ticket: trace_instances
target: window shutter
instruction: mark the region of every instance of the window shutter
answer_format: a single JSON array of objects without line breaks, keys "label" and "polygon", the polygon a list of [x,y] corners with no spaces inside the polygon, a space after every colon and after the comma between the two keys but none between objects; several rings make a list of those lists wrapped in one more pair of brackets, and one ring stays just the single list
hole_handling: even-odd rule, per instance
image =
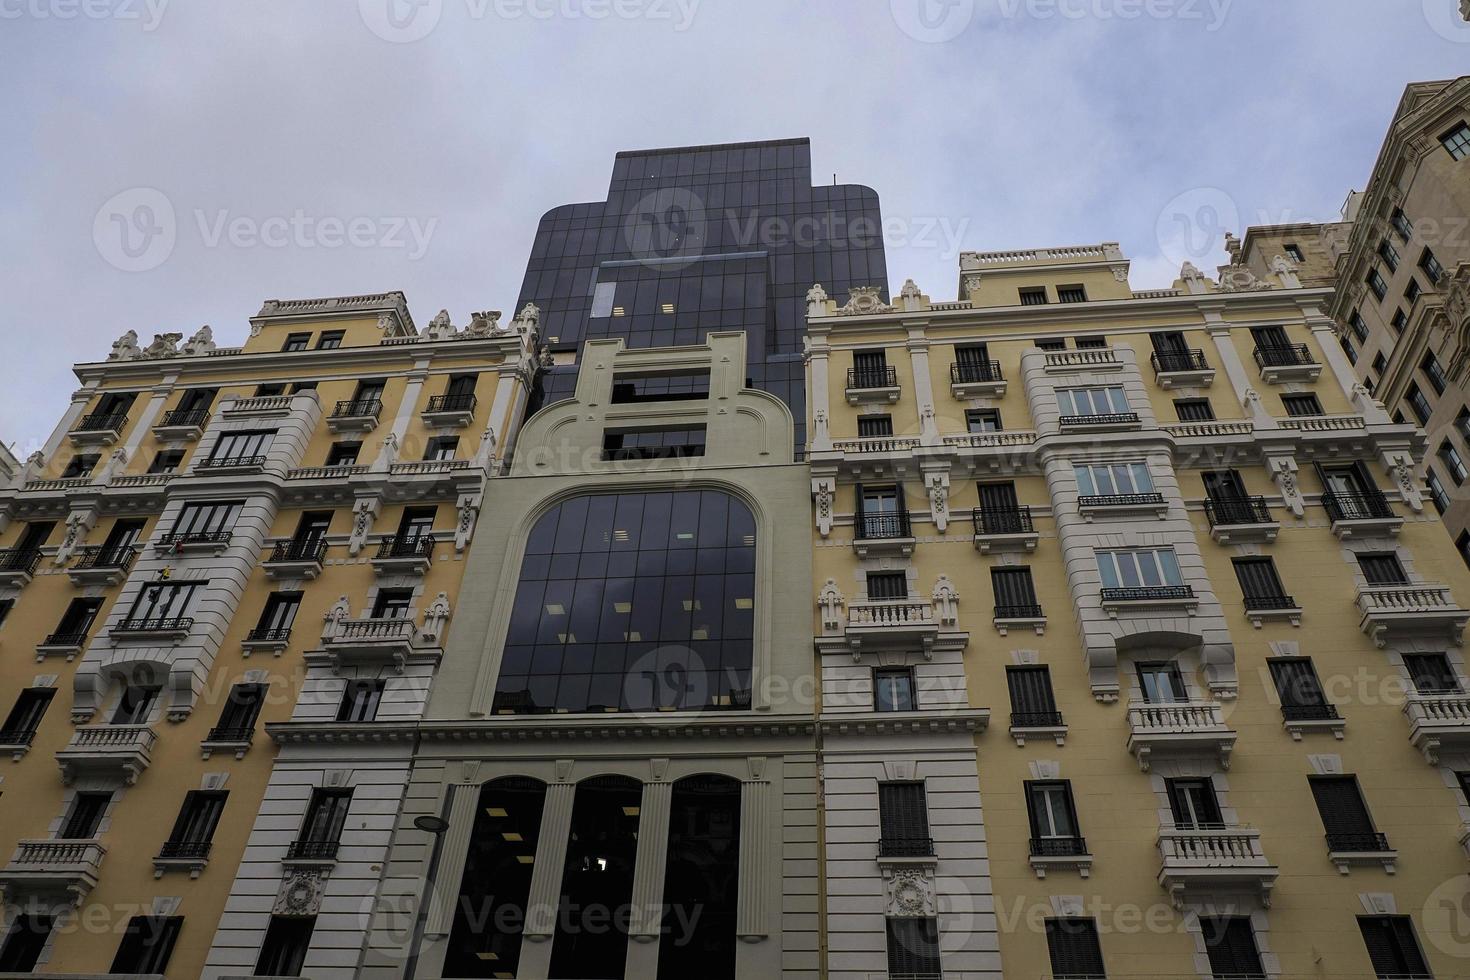
[{"label": "window shutter", "polygon": [[1363,916],[1358,919],[1359,927],[1376,974],[1380,977],[1427,977],[1431,974],[1415,936],[1409,916]]},{"label": "window shutter", "polygon": [[890,976],[939,976],[941,972],[937,924],[934,919],[922,918],[888,918],[887,923],[887,946],[888,972]]},{"label": "window shutter", "polygon": [[1258,953],[1249,919],[1243,918],[1200,919],[1212,972],[1215,976],[1246,977],[1263,977],[1264,973]]},{"label": "window shutter", "polygon": [[1104,977],[1105,971],[1095,921],[1091,919],[1075,918],[1046,919],[1046,935],[1053,977]]},{"label": "window shutter", "polygon": [[921,782],[879,783],[880,834],[885,838],[900,840],[924,840],[929,838],[925,788]]},{"label": "window shutter", "polygon": [[1424,693],[1458,691],[1459,685],[1444,654],[1405,654],[1403,660],[1417,690]]},{"label": "window shutter", "polygon": [[992,569],[992,579],[996,606],[1013,611],[1011,615],[1025,615],[1024,611],[1035,607],[1037,603],[1029,568],[1018,569]]},{"label": "window shutter", "polygon": [[1234,559],[1234,568],[1245,597],[1249,599],[1256,599],[1283,596],[1285,592],[1271,558]]},{"label": "window shutter", "polygon": [[1336,777],[1312,777],[1311,786],[1327,834],[1370,834],[1374,832],[1374,826],[1355,780],[1352,776]]},{"label": "window shutter", "polygon": [[1044,666],[1031,667],[1012,667],[1007,669],[1007,677],[1013,713],[1030,715],[1057,712],[1048,668]]},{"label": "window shutter", "polygon": [[1284,707],[1317,707],[1326,705],[1326,700],[1310,661],[1305,659],[1268,661],[1279,696]]},{"label": "window shutter", "polygon": [[981,506],[984,511],[1015,511],[1019,505],[1014,483],[998,483],[980,484],[978,488]]}]

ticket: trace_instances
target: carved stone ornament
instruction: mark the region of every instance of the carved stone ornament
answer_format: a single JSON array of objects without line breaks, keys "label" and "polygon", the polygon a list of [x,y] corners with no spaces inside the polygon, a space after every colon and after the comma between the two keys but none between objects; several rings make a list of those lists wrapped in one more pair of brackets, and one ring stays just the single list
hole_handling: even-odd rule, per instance
[{"label": "carved stone ornament", "polygon": [[906,299],[918,299],[921,295],[921,291],[912,278],[905,281],[901,291],[901,296]]},{"label": "carved stone ornament", "polygon": [[129,330],[112,344],[112,352],[107,356],[107,361],[131,360],[136,359],[141,355],[137,343],[138,337],[136,331]]},{"label": "carved stone ornament", "polygon": [[187,356],[203,356],[216,349],[216,345],[213,339],[211,327],[206,324],[199,329],[183,346],[181,353]]},{"label": "carved stone ornament", "polygon": [[540,313],[539,307],[529,301],[515,317],[512,326],[517,333],[535,335],[538,329]]},{"label": "carved stone ornament", "polygon": [[1218,289],[1223,292],[1248,292],[1269,290],[1275,288],[1272,284],[1259,280],[1250,269],[1242,265],[1219,266]]},{"label": "carved stone ornament", "polygon": [[847,304],[838,310],[838,314],[843,316],[880,314],[894,312],[894,307],[882,301],[879,287],[855,287],[851,290]]},{"label": "carved stone ornament", "polygon": [[1116,282],[1125,283],[1128,281],[1128,269],[1124,266],[1115,266],[1112,271]]},{"label": "carved stone ornament", "polygon": [[828,295],[820,283],[813,285],[806,295],[806,302],[809,304],[826,303],[828,300]]},{"label": "carved stone ornament", "polygon": [[164,359],[178,356],[177,346],[184,336],[180,333],[166,333],[155,335],[152,343],[142,351],[140,357],[144,359]]},{"label": "carved stone ornament", "polygon": [[473,313],[470,324],[460,336],[466,339],[484,338],[501,331],[499,320],[502,311],[494,310]]},{"label": "carved stone ornament", "polygon": [[1186,260],[1181,267],[1180,278],[1186,282],[1195,281],[1202,281],[1207,279],[1200,269],[1191,262]]},{"label": "carved stone ornament", "polygon": [[424,332],[424,339],[430,341],[437,341],[451,339],[455,332],[450,315],[447,310],[441,309],[441,311],[431,319]]},{"label": "carved stone ornament", "polygon": [[973,294],[979,291],[981,287],[982,277],[977,273],[972,275],[967,275],[964,279],[964,285],[967,295]]},{"label": "carved stone ornament", "polygon": [[293,871],[284,878],[272,910],[274,915],[297,918],[303,918],[317,915],[321,905],[324,888],[324,878],[320,872],[310,871]]},{"label": "carved stone ornament", "polygon": [[888,915],[898,917],[930,917],[937,914],[932,882],[922,871],[909,869],[896,870],[888,882]]},{"label": "carved stone ornament", "polygon": [[836,585],[835,580],[829,578],[819,593],[818,599],[824,633],[831,635],[840,632],[842,627],[842,618],[841,614],[844,601],[844,597]]}]

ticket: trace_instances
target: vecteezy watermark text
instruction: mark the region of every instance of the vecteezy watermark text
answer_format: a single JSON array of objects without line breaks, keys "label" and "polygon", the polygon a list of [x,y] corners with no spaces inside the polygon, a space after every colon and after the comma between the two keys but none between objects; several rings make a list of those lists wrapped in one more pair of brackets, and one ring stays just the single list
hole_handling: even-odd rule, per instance
[{"label": "vecteezy watermark text", "polygon": [[0,0],[0,20],[17,20],[24,19],[69,21],[79,19],[98,21],[113,20],[124,22],[140,22],[144,32],[151,32],[159,27],[170,0]]},{"label": "vecteezy watermark text", "polygon": [[[675,32],[686,32],[692,25],[701,0],[461,0],[464,16],[471,21],[489,20],[574,21],[636,20],[670,24]],[[360,18],[371,32],[383,40],[395,43],[410,43],[426,37],[437,28],[445,12],[445,0],[358,0]]]},{"label": "vecteezy watermark text", "polygon": [[1006,19],[1028,18],[1042,20],[1058,18],[1075,21],[1088,19],[1103,20],[1172,20],[1203,23],[1207,32],[1216,32],[1223,26],[1234,0],[996,0],[1002,17]]}]

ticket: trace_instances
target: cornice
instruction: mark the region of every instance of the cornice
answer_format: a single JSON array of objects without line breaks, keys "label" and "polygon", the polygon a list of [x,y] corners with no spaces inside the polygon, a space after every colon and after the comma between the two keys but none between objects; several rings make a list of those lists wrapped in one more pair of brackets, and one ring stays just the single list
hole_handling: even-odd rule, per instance
[{"label": "cornice", "polygon": [[282,722],[278,723],[266,723],[265,728],[267,733],[278,745],[295,744],[317,744],[382,743],[405,742],[414,740],[419,735],[417,723],[389,724],[375,722],[351,723],[340,722],[326,723]]},{"label": "cornice", "polygon": [[823,736],[877,736],[976,733],[986,730],[989,724],[990,710],[982,708],[951,711],[877,712],[821,716],[819,726]]},{"label": "cornice", "polygon": [[604,740],[663,740],[693,738],[780,738],[815,735],[816,721],[815,717],[790,715],[764,717],[752,711],[711,714],[615,714],[587,717],[564,715],[507,715],[479,720],[427,721],[420,723],[419,733],[426,742],[558,742]]}]

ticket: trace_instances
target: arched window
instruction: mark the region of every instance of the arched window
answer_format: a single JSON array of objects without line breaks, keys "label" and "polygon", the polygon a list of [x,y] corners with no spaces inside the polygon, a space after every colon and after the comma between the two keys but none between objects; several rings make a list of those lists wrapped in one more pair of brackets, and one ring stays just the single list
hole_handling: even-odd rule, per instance
[{"label": "arched window", "polygon": [[642,796],[642,784],[628,777],[607,775],[583,780],[576,787],[549,969],[550,978],[620,980],[624,979]]},{"label": "arched window", "polygon": [[581,496],[556,505],[535,524],[527,543],[493,708],[500,714],[739,709],[749,708],[754,627],[755,522],[749,507],[731,495],[714,489]]},{"label": "arched window", "polygon": [[676,781],[672,793],[664,891],[665,911],[659,949],[658,980],[680,980],[695,977],[705,980],[734,980],[736,974],[741,782],[719,775],[700,775]]}]

